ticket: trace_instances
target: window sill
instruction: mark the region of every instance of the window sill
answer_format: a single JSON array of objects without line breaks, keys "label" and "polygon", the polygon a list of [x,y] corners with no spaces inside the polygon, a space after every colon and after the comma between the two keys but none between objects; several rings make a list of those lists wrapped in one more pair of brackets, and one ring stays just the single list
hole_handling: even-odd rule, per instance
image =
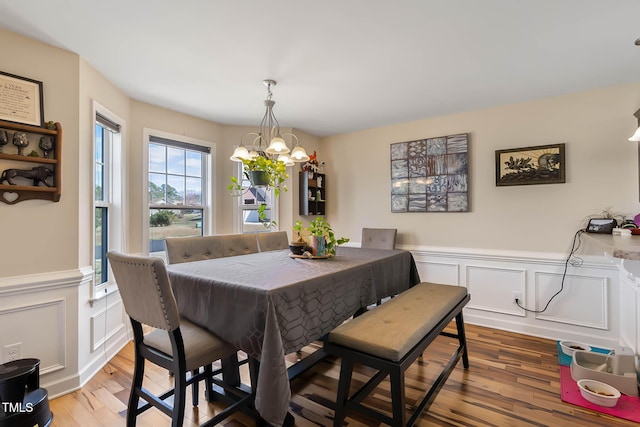
[{"label": "window sill", "polygon": [[89,303],[93,306],[97,302],[115,293],[118,293],[118,289],[116,283],[109,283],[99,290],[96,293],[93,297],[89,299]]}]

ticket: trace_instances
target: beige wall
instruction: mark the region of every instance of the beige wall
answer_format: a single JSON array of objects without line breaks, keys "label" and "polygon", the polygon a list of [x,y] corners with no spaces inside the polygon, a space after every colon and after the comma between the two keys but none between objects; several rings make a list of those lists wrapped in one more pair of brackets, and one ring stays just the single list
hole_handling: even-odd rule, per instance
[{"label": "beige wall", "polygon": [[44,120],[60,122],[63,128],[62,169],[62,196],[58,203],[41,200],[30,200],[11,205],[0,203],[0,277],[7,277],[72,269],[77,267],[78,253],[78,170],[78,154],[79,91],[78,87],[79,71],[79,57],[69,52],[49,46],[0,29],[0,70],[43,82]]},{"label": "beige wall", "polygon": [[[635,83],[501,107],[470,112],[330,137],[322,140],[323,156],[327,159],[328,187],[328,218],[337,233],[359,241],[361,226],[398,228],[400,244],[414,245],[563,253],[567,251],[574,233],[582,224],[585,217],[607,208],[633,216],[640,211],[638,188],[638,147],[627,140],[637,126],[633,114],[640,106],[640,83]],[[389,151],[392,143],[459,133],[469,133],[470,213],[391,213]],[[566,143],[566,184],[559,184],[495,187],[495,150],[550,144]]]}]

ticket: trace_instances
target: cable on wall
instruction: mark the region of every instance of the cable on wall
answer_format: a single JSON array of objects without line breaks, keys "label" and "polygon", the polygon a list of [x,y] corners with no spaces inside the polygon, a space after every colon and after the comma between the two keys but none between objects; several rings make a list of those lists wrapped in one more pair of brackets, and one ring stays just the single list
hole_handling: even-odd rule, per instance
[{"label": "cable on wall", "polygon": [[563,291],[564,287],[564,283],[566,276],[568,265],[570,264],[575,267],[579,267],[583,261],[581,258],[574,256],[575,252],[579,249],[581,242],[580,235],[586,231],[586,229],[579,229],[574,235],[571,247],[570,252],[565,261],[563,274],[562,276],[560,289],[549,299],[542,310],[535,310],[529,309],[523,306],[520,302],[518,298],[515,299],[515,302],[518,307],[528,312],[537,313],[542,313],[546,311],[550,304],[553,299]]}]

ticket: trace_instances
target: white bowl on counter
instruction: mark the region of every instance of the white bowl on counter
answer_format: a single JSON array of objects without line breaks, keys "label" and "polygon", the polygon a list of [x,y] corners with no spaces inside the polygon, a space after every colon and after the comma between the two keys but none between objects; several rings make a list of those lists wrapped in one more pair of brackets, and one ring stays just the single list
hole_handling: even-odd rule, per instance
[{"label": "white bowl on counter", "polygon": [[590,402],[603,407],[615,407],[621,394],[616,388],[605,383],[593,380],[583,379],[577,382],[582,396]]},{"label": "white bowl on counter", "polygon": [[586,351],[590,351],[592,350],[590,346],[579,342],[566,340],[564,340],[559,342],[563,353],[572,358],[574,352],[577,350]]}]

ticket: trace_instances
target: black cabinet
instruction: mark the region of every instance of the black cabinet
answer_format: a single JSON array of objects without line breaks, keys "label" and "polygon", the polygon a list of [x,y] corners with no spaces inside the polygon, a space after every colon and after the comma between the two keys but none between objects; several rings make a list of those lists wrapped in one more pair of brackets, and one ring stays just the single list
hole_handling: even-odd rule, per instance
[{"label": "black cabinet", "polygon": [[301,171],[299,174],[299,215],[326,215],[326,185],[325,174],[311,172],[309,171]]}]

